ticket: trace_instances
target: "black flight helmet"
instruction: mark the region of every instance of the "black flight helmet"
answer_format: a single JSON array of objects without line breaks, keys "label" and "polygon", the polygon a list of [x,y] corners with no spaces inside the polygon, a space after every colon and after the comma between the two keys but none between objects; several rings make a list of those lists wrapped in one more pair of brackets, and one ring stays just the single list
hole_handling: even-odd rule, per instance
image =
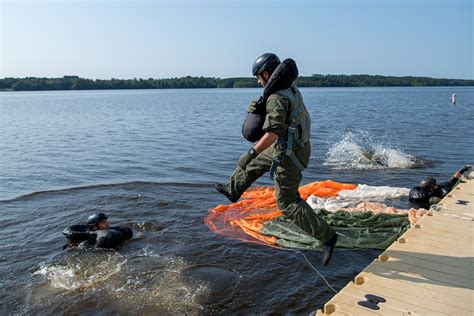
[{"label": "black flight helmet", "polygon": [[437,185],[437,180],[432,177],[428,177],[426,178],[420,182],[420,187],[424,189],[429,190],[433,188]]},{"label": "black flight helmet", "polygon": [[265,53],[261,55],[260,55],[255,61],[252,67],[252,72],[253,76],[255,76],[259,75],[264,71],[266,70],[271,72],[276,69],[279,64],[280,64],[280,60],[276,54],[270,53]]},{"label": "black flight helmet", "polygon": [[96,213],[91,215],[90,215],[87,220],[87,224],[90,226],[92,226],[96,225],[100,222],[107,219],[109,217],[104,213]]}]

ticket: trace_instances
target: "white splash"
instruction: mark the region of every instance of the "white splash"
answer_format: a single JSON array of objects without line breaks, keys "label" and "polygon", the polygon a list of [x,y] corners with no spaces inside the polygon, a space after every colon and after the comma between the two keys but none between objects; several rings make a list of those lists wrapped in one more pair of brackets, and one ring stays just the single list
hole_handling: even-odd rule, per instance
[{"label": "white splash", "polygon": [[83,289],[93,287],[108,279],[114,275],[120,272],[121,268],[126,261],[117,257],[112,259],[109,255],[109,260],[94,262],[90,266],[88,263],[80,261],[70,262],[63,265],[59,264],[51,264],[41,263],[38,270],[33,273],[35,275],[42,275],[46,277],[54,288],[69,290]]},{"label": "white splash", "polygon": [[392,148],[384,143],[378,142],[372,137],[366,133],[362,133],[354,134],[350,132],[343,136],[342,140],[334,144],[328,151],[324,164],[336,169],[358,169],[356,170],[369,169],[398,168],[412,168],[415,164],[417,158],[400,150],[396,148]]},{"label": "white splash", "polygon": [[183,276],[183,272],[188,268],[187,262],[181,258],[173,256],[160,254],[147,247],[123,255],[116,252],[93,252],[72,254],[62,263],[41,263],[38,268],[33,274],[44,276],[51,287],[62,290],[71,291],[99,292],[123,304],[121,308],[125,310],[130,306],[137,304],[144,308],[149,308],[167,313],[176,312],[180,314],[191,314],[198,310],[202,310],[201,300],[207,296],[209,292],[208,284],[198,283],[189,283],[187,278]]}]

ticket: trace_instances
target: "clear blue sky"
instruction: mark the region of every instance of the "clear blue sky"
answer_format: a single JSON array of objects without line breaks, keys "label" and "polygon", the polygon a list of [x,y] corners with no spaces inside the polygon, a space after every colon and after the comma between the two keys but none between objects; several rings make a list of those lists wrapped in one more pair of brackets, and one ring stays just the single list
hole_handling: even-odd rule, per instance
[{"label": "clear blue sky", "polygon": [[88,78],[164,78],[186,76],[207,76],[224,78],[241,76],[250,77],[251,64],[261,52],[275,52],[282,58],[290,57],[296,60],[301,75],[322,74],[376,74],[401,76],[408,75],[447,78],[473,79],[473,0],[394,0],[262,1],[198,1],[69,1],[42,1],[0,0],[0,78],[7,77],[76,75]]}]

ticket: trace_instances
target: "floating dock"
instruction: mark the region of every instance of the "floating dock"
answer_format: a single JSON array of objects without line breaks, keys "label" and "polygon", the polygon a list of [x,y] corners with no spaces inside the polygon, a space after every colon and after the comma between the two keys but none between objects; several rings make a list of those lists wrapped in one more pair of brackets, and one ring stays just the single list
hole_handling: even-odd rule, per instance
[{"label": "floating dock", "polygon": [[324,305],[323,310],[316,310],[316,316],[333,315],[474,315],[474,255],[473,246],[474,224],[474,179],[468,179],[459,184],[438,204],[438,211],[428,213],[389,247],[350,283]]}]

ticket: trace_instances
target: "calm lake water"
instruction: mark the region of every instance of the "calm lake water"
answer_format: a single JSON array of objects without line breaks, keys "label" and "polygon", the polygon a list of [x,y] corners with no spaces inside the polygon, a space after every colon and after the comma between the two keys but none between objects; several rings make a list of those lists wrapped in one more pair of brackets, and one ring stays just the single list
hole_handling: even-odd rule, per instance
[{"label": "calm lake water", "polygon": [[[202,222],[208,210],[227,201],[212,189],[213,182],[226,181],[240,155],[251,146],[241,137],[241,127],[249,101],[258,97],[261,89],[184,90],[66,91],[62,92],[0,92],[0,214],[2,225],[0,232],[0,314],[76,314],[80,313],[119,314],[258,314],[281,313],[307,314],[320,307],[334,294],[299,254],[229,239],[212,233]],[[304,174],[303,183],[327,179],[345,182],[410,187],[429,175],[446,181],[462,164],[474,164],[474,87],[423,88],[315,88],[301,89],[312,118],[312,162]],[[60,232],[67,226],[81,222],[96,210],[107,212],[111,223],[127,225],[134,230],[135,238],[117,251],[63,251],[64,237]],[[348,251],[338,250],[329,268],[320,268],[321,252],[309,251],[303,252],[337,291],[378,255],[379,251],[371,250]],[[454,107],[450,102],[451,93],[456,93],[458,102]],[[267,175],[256,184],[271,185]],[[408,201],[395,201],[398,206],[408,206]],[[378,156],[376,164],[369,158]]]}]

